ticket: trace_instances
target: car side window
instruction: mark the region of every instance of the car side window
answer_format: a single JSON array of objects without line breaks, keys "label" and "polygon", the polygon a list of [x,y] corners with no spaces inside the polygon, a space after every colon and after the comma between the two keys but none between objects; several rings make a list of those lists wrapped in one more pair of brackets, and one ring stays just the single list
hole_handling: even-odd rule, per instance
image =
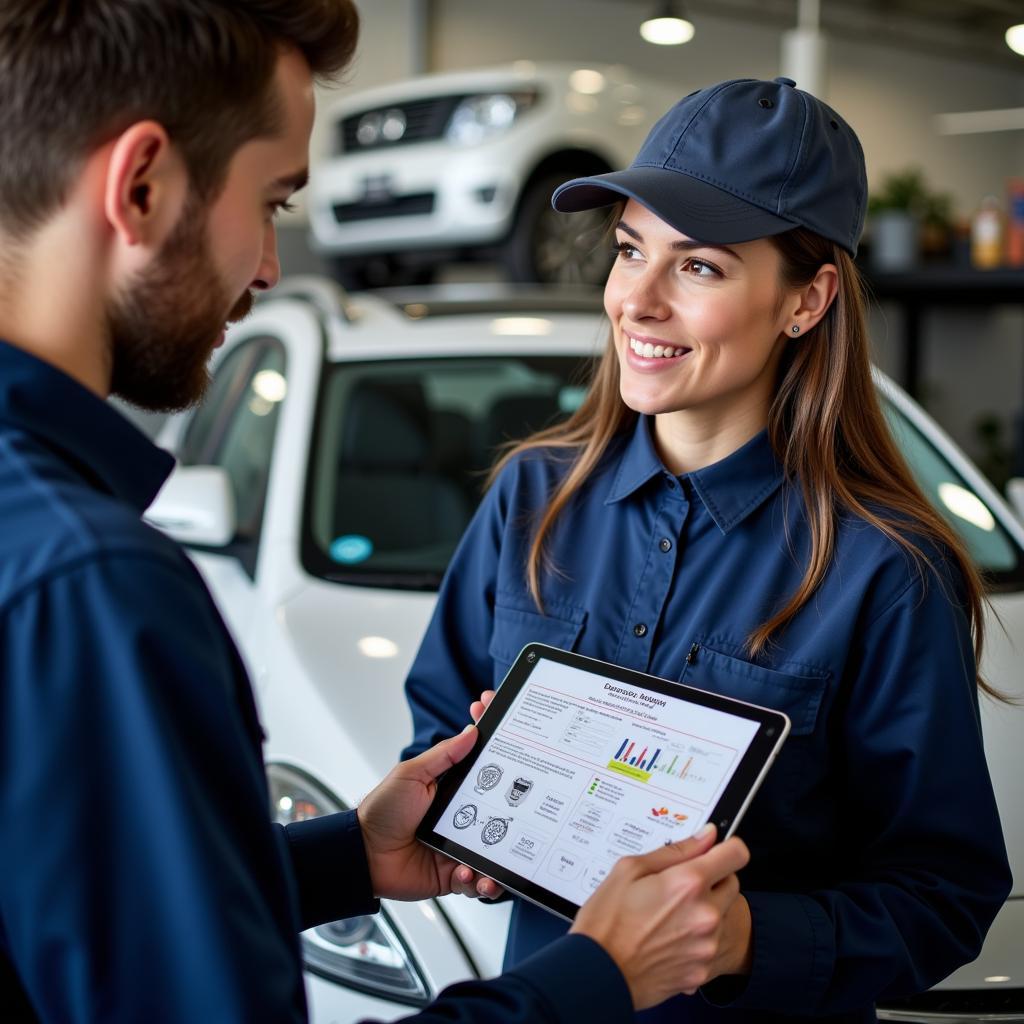
[{"label": "car side window", "polygon": [[[215,465],[224,468],[231,482],[235,498],[237,521],[236,548],[250,548],[250,572],[255,564],[255,548],[261,525],[279,412],[287,391],[285,349],[278,340],[266,337],[246,342],[227,355],[216,371],[209,390],[186,432],[180,454],[180,461],[186,465]],[[245,552],[236,549],[241,558]]]},{"label": "car side window", "polygon": [[217,366],[210,385],[201,403],[188,423],[178,455],[179,461],[184,465],[207,465],[212,464],[223,437],[224,431],[252,374],[252,364],[259,356],[259,342],[243,343],[227,353]]}]

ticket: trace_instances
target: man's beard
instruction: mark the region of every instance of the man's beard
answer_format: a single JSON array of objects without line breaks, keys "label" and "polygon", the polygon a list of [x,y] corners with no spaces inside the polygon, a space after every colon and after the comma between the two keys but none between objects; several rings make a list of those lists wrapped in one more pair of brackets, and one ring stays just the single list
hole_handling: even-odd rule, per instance
[{"label": "man's beard", "polygon": [[125,293],[111,300],[106,314],[112,364],[111,393],[142,409],[157,412],[174,412],[200,403],[210,382],[208,362],[227,320],[240,320],[251,310],[254,299],[247,291],[228,312],[231,298],[214,265],[207,235],[207,210],[194,196],[186,204],[178,223],[151,267],[139,274]]}]

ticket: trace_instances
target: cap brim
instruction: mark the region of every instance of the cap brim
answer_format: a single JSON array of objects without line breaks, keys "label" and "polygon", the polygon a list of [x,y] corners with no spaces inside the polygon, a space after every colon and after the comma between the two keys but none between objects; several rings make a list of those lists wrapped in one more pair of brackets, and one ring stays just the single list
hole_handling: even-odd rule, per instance
[{"label": "cap brim", "polygon": [[764,210],[723,190],[684,173],[657,167],[631,167],[624,170],[570,180],[558,187],[552,197],[552,207],[561,212],[576,212],[611,205],[624,197],[637,201],[684,235],[699,241],[722,244],[738,243],[781,233],[796,227],[797,223]]}]

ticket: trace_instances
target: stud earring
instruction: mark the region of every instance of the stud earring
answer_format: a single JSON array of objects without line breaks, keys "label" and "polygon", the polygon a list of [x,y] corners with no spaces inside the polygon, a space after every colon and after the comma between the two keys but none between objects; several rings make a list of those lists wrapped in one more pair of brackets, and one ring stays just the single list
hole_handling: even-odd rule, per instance
[{"label": "stud earring", "polygon": [[793,325],[791,329],[793,334],[798,334],[801,328],[797,325]]}]

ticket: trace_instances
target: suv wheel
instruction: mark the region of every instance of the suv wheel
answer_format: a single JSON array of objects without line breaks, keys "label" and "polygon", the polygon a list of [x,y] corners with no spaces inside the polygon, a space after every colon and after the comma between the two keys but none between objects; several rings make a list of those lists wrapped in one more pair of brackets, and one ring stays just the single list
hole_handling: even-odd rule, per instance
[{"label": "suv wheel", "polygon": [[600,209],[568,214],[556,212],[550,205],[553,190],[573,175],[567,173],[541,177],[529,187],[520,204],[512,231],[503,251],[504,264],[512,281],[599,286],[604,284],[612,259],[605,237],[608,220],[608,210]]}]

